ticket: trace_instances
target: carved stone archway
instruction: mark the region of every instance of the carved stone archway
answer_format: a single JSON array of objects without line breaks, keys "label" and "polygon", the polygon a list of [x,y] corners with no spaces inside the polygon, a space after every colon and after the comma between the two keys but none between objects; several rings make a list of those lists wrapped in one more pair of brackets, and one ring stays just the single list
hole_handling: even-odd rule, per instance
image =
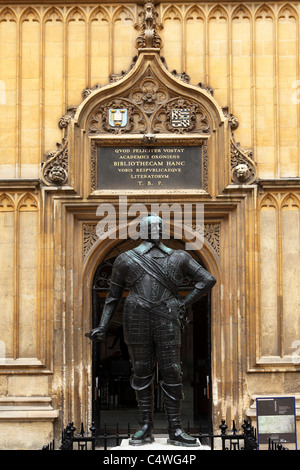
[{"label": "carved stone archway", "polygon": [[[127,294],[125,289],[119,306],[109,325],[105,343],[92,343],[92,384],[90,396],[93,421],[97,429],[103,429],[105,424],[115,426],[118,421],[120,430],[129,423],[135,424],[135,418],[136,402],[134,392],[131,388],[130,383],[131,370],[127,347],[124,343],[122,325],[124,301]],[[200,428],[209,430],[211,425],[211,396],[210,392],[211,384],[211,295],[209,294],[200,302],[189,309],[187,313],[189,321],[182,335],[181,356],[185,399],[183,403],[182,415],[185,426],[189,425],[196,433]],[[118,244],[107,250],[104,257],[96,269],[91,288],[91,329],[99,324],[104,301],[110,284],[110,277],[114,261],[119,254],[140,244],[140,240],[119,240]],[[189,253],[202,265],[209,270],[203,260],[204,258],[212,264],[217,254],[215,250],[216,246],[211,239],[212,231],[208,232],[206,227],[205,248],[197,251],[193,250]],[[154,384],[155,390],[155,432],[165,432],[166,427],[158,377],[160,369],[156,368],[157,377]],[[92,264],[86,267],[86,272],[94,271],[94,264],[97,259],[96,254],[101,252],[101,242],[97,243],[91,234],[95,232],[89,223],[88,229],[89,239],[93,240],[86,252],[87,257],[86,262]],[[185,241],[172,238],[163,241],[165,245],[174,249],[185,249]],[[186,296],[192,286],[186,279],[179,289],[180,294]],[[198,342],[200,335],[204,343]],[[214,232],[217,240],[217,231]]]}]

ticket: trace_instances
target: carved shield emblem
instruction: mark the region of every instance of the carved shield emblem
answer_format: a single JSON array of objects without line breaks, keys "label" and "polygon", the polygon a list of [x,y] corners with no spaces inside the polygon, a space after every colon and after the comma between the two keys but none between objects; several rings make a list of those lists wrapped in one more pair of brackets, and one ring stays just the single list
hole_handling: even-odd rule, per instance
[{"label": "carved shield emblem", "polygon": [[188,128],[190,125],[190,110],[188,109],[178,109],[178,108],[172,110],[172,115],[171,119],[172,125],[175,128]]},{"label": "carved shield emblem", "polygon": [[127,109],[116,109],[112,108],[110,109],[109,110],[109,122],[110,126],[115,127],[125,127],[127,123]]}]

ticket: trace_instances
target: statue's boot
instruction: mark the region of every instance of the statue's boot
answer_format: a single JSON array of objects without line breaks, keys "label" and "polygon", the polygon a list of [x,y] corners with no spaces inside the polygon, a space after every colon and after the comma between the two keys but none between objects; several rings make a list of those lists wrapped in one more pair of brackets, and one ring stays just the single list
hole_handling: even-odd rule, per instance
[{"label": "statue's boot", "polygon": [[182,384],[168,384],[162,383],[162,388],[164,392],[164,401],[166,414],[168,422],[168,427],[169,439],[166,441],[170,444],[178,446],[182,446],[193,447],[199,446],[199,441],[189,435],[182,429],[181,420],[181,402],[183,398],[182,389]]},{"label": "statue's boot", "polygon": [[[141,389],[138,389],[132,384],[135,389],[140,415],[141,424],[141,428],[137,430],[129,441],[129,445],[142,445],[151,443],[155,440],[152,434],[154,428],[153,421],[153,384],[151,380],[151,384],[148,383],[146,387]],[[137,382],[137,380],[134,381]]]}]

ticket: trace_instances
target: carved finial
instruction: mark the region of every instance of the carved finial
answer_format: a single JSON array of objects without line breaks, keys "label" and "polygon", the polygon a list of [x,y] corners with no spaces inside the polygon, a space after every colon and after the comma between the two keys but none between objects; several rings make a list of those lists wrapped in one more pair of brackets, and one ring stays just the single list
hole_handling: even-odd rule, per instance
[{"label": "carved finial", "polygon": [[154,2],[151,0],[145,0],[144,6],[144,10],[142,13],[142,25],[141,27],[142,31],[141,35],[137,38],[136,43],[138,49],[143,48],[161,48],[162,42],[161,38],[157,33],[157,23],[156,21],[158,14],[154,9]]}]

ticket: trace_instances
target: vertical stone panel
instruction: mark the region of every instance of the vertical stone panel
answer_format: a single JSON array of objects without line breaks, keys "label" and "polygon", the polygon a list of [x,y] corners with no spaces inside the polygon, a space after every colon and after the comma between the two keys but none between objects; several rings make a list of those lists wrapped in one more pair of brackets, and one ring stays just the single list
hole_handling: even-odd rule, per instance
[{"label": "vertical stone panel", "polygon": [[163,27],[162,33],[163,45],[162,54],[166,59],[168,67],[170,71],[176,70],[178,73],[183,72],[183,45],[182,22],[182,15],[179,9],[174,6],[170,6],[166,11],[163,16]]},{"label": "vertical stone panel", "polygon": [[228,81],[229,71],[228,62],[229,58],[228,37],[228,23],[226,11],[222,7],[218,6],[210,12],[208,20],[209,42],[209,77],[208,81],[214,90],[214,95],[216,99],[221,106],[227,106],[229,103],[228,88]]},{"label": "vertical stone panel", "polygon": [[38,356],[37,345],[37,300],[38,296],[37,285],[38,245],[38,220],[37,203],[33,196],[28,194],[23,197],[19,205],[19,277],[18,294],[19,299],[18,322],[19,357],[26,358],[34,358]]},{"label": "vertical stone panel", "polygon": [[260,277],[261,327],[260,335],[261,345],[261,356],[275,356],[279,354],[278,341],[278,330],[279,326],[277,316],[277,285],[278,281],[277,264],[277,238],[278,240],[277,213],[276,204],[272,197],[266,197],[262,205],[260,215]]},{"label": "vertical stone panel", "polygon": [[106,84],[108,80],[108,76],[110,75],[110,44],[111,40],[110,35],[110,23],[108,15],[102,8],[98,8],[91,14],[90,25],[90,52],[91,56],[90,83],[91,87],[92,87],[99,83]]},{"label": "vertical stone panel", "polygon": [[293,90],[293,84],[296,83],[297,77],[298,33],[297,23],[298,19],[295,11],[290,7],[281,9],[278,15],[278,86],[279,118],[279,141],[280,163],[280,177],[286,177],[299,176],[298,171],[298,115],[297,104],[292,101]]},{"label": "vertical stone panel", "polygon": [[274,41],[274,24],[272,12],[267,6],[263,6],[257,12],[255,20],[255,47],[254,51],[255,57],[255,67],[256,107],[255,111],[256,129],[256,159],[258,166],[259,176],[262,178],[275,177],[276,169],[276,152],[275,129],[276,110],[274,96],[275,80],[274,71],[275,61],[274,52],[275,48]]},{"label": "vertical stone panel", "polygon": [[294,196],[290,195],[283,200],[281,215],[282,237],[282,270],[283,314],[283,355],[291,355],[293,352],[292,343],[300,339],[300,315],[299,315],[300,301],[300,218],[299,200]]},{"label": "vertical stone panel", "polygon": [[82,9],[78,7],[74,7],[70,12],[67,19],[67,78],[66,82],[67,90],[67,106],[75,106],[82,101],[81,92],[87,87],[87,44],[86,21],[85,15]]},{"label": "vertical stone panel", "polygon": [[185,50],[186,68],[186,72],[191,78],[191,83],[196,84],[200,82],[205,83],[206,74],[205,59],[205,20],[202,11],[196,7],[192,7],[186,14],[185,18],[186,26]]},{"label": "vertical stone panel", "polygon": [[247,8],[239,6],[232,14],[231,34],[232,40],[232,108],[233,114],[239,119],[239,126],[235,133],[236,140],[242,142],[245,147],[252,148],[253,144],[252,137],[252,128],[253,124],[252,119],[252,72],[252,26],[251,15]]},{"label": "vertical stone panel", "polygon": [[30,8],[23,13],[21,20],[21,68],[21,120],[19,124],[21,127],[21,177],[39,177],[40,147],[40,51],[40,24],[38,15],[35,9]]},{"label": "vertical stone panel", "polygon": [[0,263],[2,268],[0,272],[1,298],[1,317],[0,340],[4,346],[5,358],[13,358],[14,319],[14,280],[15,274],[14,259],[15,261],[14,252],[15,220],[14,205],[13,199],[8,194],[2,194],[0,198],[0,230],[1,234],[0,243]]},{"label": "vertical stone panel", "polygon": [[123,71],[127,71],[134,55],[136,55],[135,40],[137,36],[137,32],[135,31],[134,26],[136,20],[132,11],[123,6],[116,11],[112,21],[113,21],[113,73],[119,74]]},{"label": "vertical stone panel", "polygon": [[0,46],[0,78],[1,82],[0,99],[0,170],[2,178],[13,178],[16,174],[15,167],[17,159],[17,91],[17,29],[16,18],[14,14],[9,8],[5,8],[0,14]]},{"label": "vertical stone panel", "polygon": [[53,8],[47,12],[44,22],[44,66],[43,70],[44,92],[44,103],[43,116],[44,120],[43,124],[44,130],[43,154],[53,149],[53,143],[61,141],[61,132],[58,126],[58,122],[61,116],[65,114],[64,103],[64,34],[63,19],[59,10]]}]

